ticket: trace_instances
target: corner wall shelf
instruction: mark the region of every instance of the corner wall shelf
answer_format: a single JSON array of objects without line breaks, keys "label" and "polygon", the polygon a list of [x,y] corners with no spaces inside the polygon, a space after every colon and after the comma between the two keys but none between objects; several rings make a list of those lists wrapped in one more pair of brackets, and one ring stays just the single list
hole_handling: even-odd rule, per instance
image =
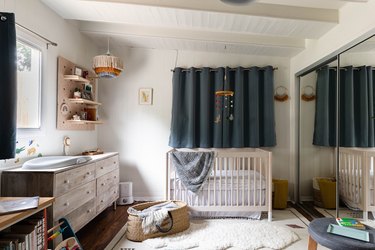
[{"label": "corner wall shelf", "polygon": [[70,80],[82,82],[90,83],[90,80],[87,79],[77,75],[64,75],[64,79],[66,80]]},{"label": "corner wall shelf", "polygon": [[103,124],[103,122],[98,120],[99,121],[83,120],[66,120],[66,122],[74,124]]},{"label": "corner wall shelf", "polygon": [[[98,119],[99,106],[103,104],[97,101],[97,84],[98,80],[96,74],[91,70],[76,64],[60,56],[58,57],[57,92],[57,130],[95,130],[97,125],[103,124],[104,122]],[[76,67],[79,67],[82,71],[87,71],[87,75],[85,78],[79,75],[74,74]],[[77,88],[81,93],[80,98],[74,98],[74,92],[77,92]],[[74,120],[73,116],[77,119],[77,115],[81,120]]]},{"label": "corner wall shelf", "polygon": [[101,103],[85,99],[81,98],[68,98],[68,100],[72,103],[78,103],[90,105],[101,105]]}]

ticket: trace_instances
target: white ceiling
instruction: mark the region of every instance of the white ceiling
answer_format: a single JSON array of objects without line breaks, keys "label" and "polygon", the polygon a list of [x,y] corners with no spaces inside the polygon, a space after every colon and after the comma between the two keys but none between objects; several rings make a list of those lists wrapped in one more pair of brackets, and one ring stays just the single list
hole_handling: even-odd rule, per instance
[{"label": "white ceiling", "polygon": [[91,38],[101,47],[106,47],[108,37],[110,37],[111,43],[117,47],[122,46],[180,50],[191,50],[221,52],[288,57],[294,56],[305,48],[305,39],[317,39],[339,23],[339,9],[348,2],[357,2],[353,4],[365,4],[366,0],[258,0],[253,3],[245,5],[228,5],[216,0],[57,0],[41,0],[65,19],[78,21],[80,30]]}]

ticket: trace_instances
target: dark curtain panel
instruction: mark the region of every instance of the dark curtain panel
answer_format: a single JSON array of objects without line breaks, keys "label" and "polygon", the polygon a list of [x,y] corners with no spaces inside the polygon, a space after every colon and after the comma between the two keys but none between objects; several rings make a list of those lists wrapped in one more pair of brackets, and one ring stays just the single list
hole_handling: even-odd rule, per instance
[{"label": "dark curtain panel", "polygon": [[17,87],[16,74],[17,76],[16,57],[16,43],[15,20],[14,13],[4,13],[0,12],[0,108],[0,159],[7,159],[15,157],[16,131],[16,119]]},{"label": "dark curtain panel", "polygon": [[[205,68],[200,69],[192,68],[185,70],[176,67],[173,76],[173,92],[172,113],[171,132],[169,146],[177,148],[199,148],[260,147],[276,146],[273,93],[273,70],[272,65],[264,68],[253,67],[249,69],[239,67],[235,69],[227,68],[219,68],[215,69]],[[228,90],[234,91],[234,96],[216,96],[215,91]]]},{"label": "dark curtain panel", "polygon": [[[364,66],[358,67],[348,66],[340,69],[340,146],[345,147],[374,147],[375,143],[374,130],[374,72],[370,66]],[[336,128],[335,120],[336,110],[336,70],[326,67],[318,71],[317,88],[317,94],[314,139],[313,144],[321,146],[336,146],[335,140]]]}]

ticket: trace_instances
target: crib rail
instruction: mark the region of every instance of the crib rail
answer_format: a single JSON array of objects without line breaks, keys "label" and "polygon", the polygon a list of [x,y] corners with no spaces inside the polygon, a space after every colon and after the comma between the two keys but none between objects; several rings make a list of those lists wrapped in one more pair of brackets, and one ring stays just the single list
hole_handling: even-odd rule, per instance
[{"label": "crib rail", "polygon": [[357,148],[339,148],[339,175],[338,179],[339,183],[339,190],[340,196],[345,202],[349,206],[363,210],[364,214],[364,219],[367,219],[368,211],[375,211],[375,197],[374,188],[375,184],[374,171],[375,150],[373,148],[369,149]]},{"label": "crib rail", "polygon": [[215,156],[213,169],[202,190],[196,195],[192,195],[184,186],[179,179],[173,166],[170,155],[174,150],[167,152],[167,182],[166,195],[168,200],[181,200],[188,203],[190,209],[198,211],[241,211],[245,212],[256,211],[268,211],[268,220],[272,220],[272,158],[271,153],[260,149],[255,149],[237,150],[227,149],[219,150],[215,149]]}]

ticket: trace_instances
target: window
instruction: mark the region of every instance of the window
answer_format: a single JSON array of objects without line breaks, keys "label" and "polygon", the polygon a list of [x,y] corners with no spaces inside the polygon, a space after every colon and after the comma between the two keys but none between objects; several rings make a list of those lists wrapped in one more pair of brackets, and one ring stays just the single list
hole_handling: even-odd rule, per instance
[{"label": "window", "polygon": [[41,126],[41,86],[42,52],[37,46],[32,45],[32,44],[21,39],[17,39],[17,129],[39,129]]}]

